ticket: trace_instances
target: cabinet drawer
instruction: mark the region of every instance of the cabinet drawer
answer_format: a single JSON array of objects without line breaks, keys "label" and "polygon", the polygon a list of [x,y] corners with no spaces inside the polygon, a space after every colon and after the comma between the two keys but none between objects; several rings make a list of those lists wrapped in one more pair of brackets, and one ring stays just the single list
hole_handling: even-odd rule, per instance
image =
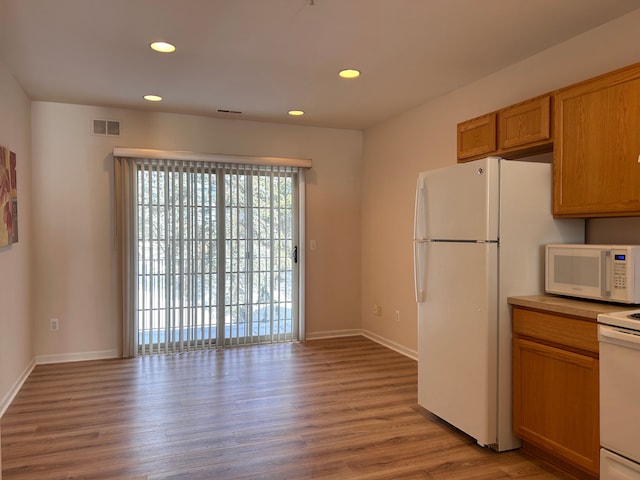
[{"label": "cabinet drawer", "polygon": [[598,351],[597,323],[593,321],[582,320],[566,316],[522,308],[513,307],[513,329],[514,335],[524,336],[582,351],[590,352],[597,357]]}]

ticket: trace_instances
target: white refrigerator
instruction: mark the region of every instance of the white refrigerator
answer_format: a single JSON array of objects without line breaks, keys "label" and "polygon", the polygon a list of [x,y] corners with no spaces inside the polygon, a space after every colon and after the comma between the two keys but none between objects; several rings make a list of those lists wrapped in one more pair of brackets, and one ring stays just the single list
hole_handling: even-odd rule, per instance
[{"label": "white refrigerator", "polygon": [[544,245],[548,243],[584,243],[584,221],[579,219],[554,220],[551,211],[552,164],[531,161],[510,161],[491,157],[419,174],[416,196],[414,235],[414,263],[416,298],[418,305],[418,399],[419,405],[471,436],[481,445],[502,451],[516,448],[521,444],[512,431],[511,384],[511,317],[507,296],[534,295],[544,292]]}]

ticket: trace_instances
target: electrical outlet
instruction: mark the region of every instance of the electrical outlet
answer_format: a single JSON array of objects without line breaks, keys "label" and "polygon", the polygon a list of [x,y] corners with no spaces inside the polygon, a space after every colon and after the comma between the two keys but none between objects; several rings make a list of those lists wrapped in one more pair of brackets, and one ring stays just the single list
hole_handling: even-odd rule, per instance
[{"label": "electrical outlet", "polygon": [[59,330],[59,319],[55,318],[51,318],[53,319],[50,319],[50,331],[54,332]]},{"label": "electrical outlet", "polygon": [[395,321],[398,322],[400,321],[400,312],[399,310],[395,310]]}]

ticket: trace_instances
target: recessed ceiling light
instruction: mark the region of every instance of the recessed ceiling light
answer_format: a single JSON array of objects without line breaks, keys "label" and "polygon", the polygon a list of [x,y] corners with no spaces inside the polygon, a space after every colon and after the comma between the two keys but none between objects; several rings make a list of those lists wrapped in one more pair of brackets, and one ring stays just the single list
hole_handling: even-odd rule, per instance
[{"label": "recessed ceiling light", "polygon": [[305,112],[301,110],[291,110],[287,113],[291,116],[300,116],[304,115]]},{"label": "recessed ceiling light", "polygon": [[339,72],[340,77],[349,79],[356,78],[360,76],[360,71],[353,69],[344,69]]},{"label": "recessed ceiling light", "polygon": [[161,41],[157,41],[150,44],[150,48],[158,52],[165,53],[170,53],[175,52],[176,48],[173,44],[166,42]]},{"label": "recessed ceiling light", "polygon": [[144,95],[144,99],[151,102],[158,102],[162,101],[163,98],[161,96],[149,94],[150,95]]}]

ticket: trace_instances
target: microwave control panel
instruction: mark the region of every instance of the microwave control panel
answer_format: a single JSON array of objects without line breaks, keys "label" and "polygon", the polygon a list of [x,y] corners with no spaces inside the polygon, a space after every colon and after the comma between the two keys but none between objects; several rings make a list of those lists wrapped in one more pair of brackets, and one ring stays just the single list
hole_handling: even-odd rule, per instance
[{"label": "microwave control panel", "polygon": [[615,250],[612,252],[613,258],[613,289],[624,290],[627,288],[626,282],[627,275],[627,257],[626,252],[620,252]]}]

